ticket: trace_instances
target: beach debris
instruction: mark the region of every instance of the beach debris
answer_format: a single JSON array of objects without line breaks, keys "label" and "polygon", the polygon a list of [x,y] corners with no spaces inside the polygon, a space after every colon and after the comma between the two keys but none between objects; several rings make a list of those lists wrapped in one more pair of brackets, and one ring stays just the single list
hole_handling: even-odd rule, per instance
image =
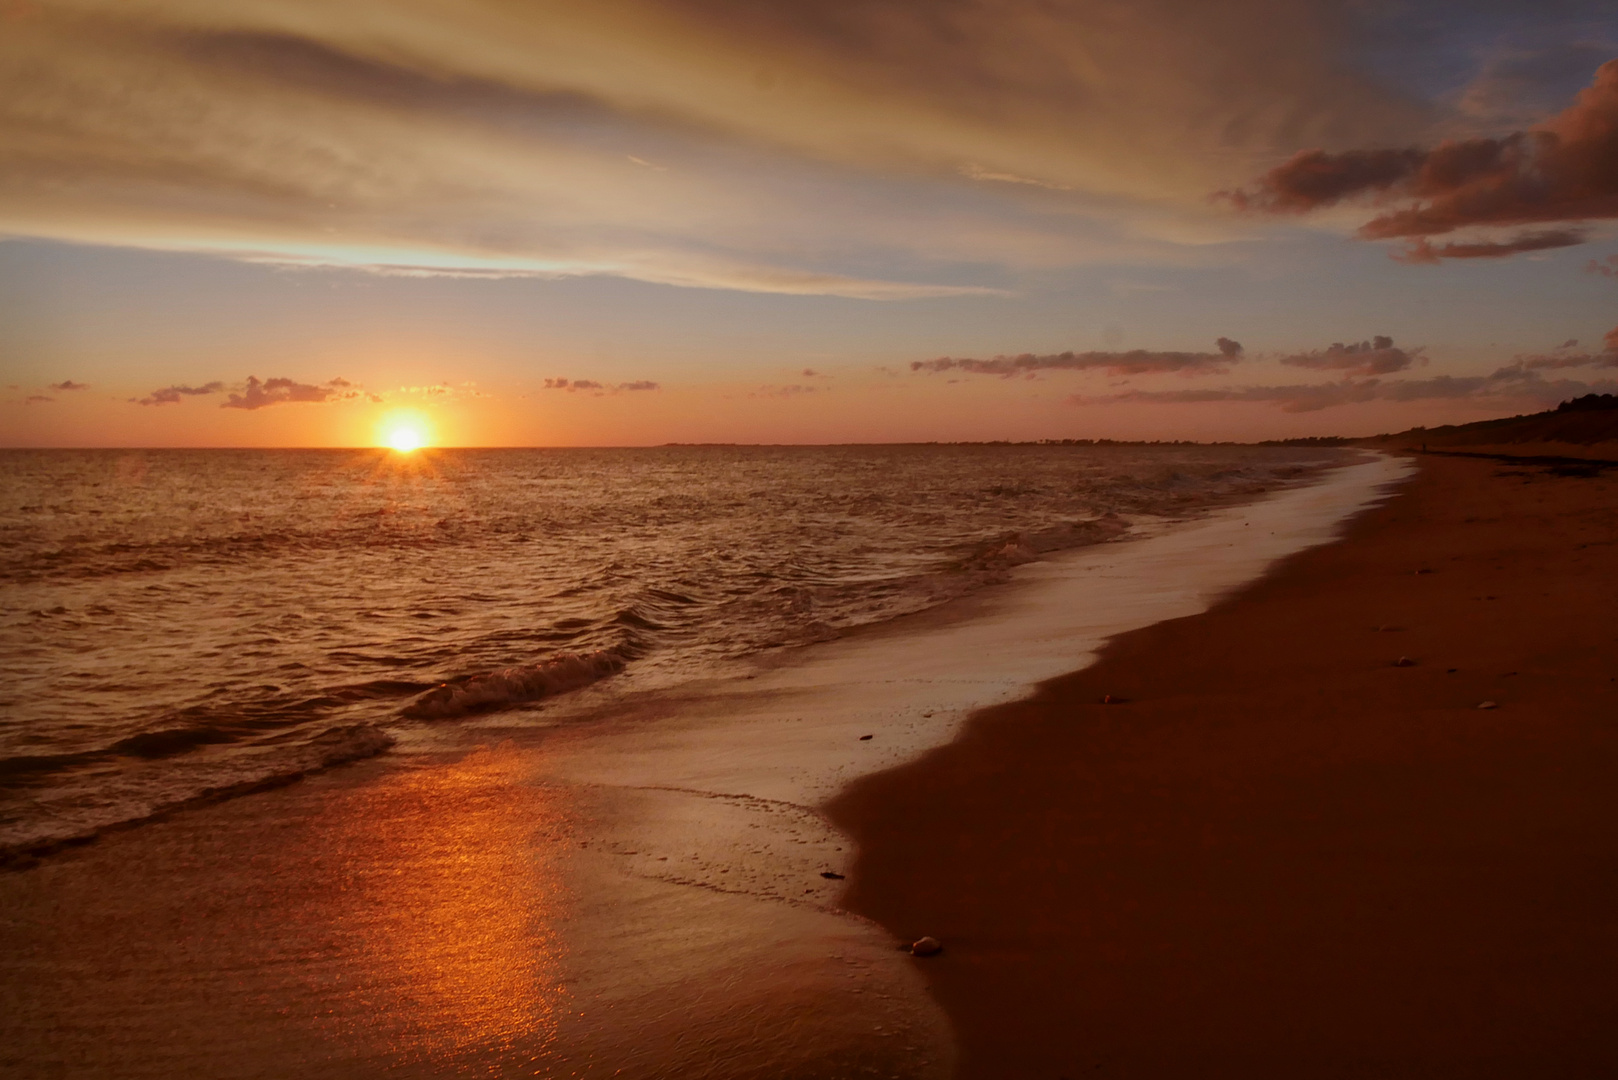
[{"label": "beach debris", "polygon": [[909,948],[911,955],[919,957],[927,957],[937,955],[943,951],[942,943],[936,938],[929,936],[924,936],[911,944]]},{"label": "beach debris", "polygon": [[832,871],[823,871],[819,873],[822,878],[830,880],[844,880],[846,875]]},{"label": "beach debris", "polygon": [[872,740],[874,736],[870,734],[866,734],[859,737],[859,741],[867,741]]},{"label": "beach debris", "polygon": [[1451,674],[1457,673],[1459,669],[1457,668],[1451,668],[1446,670],[1446,673]]},{"label": "beach debris", "polygon": [[1407,656],[1400,656],[1392,665],[1396,667],[1410,667],[1416,665],[1417,662]]},{"label": "beach debris", "polygon": [[1130,699],[1117,695],[1107,694],[1102,698],[1100,703],[1104,705],[1113,705],[1125,703]]},{"label": "beach debris", "polygon": [[1476,707],[1481,710],[1490,710],[1498,708],[1498,703],[1491,701],[1483,701]]}]

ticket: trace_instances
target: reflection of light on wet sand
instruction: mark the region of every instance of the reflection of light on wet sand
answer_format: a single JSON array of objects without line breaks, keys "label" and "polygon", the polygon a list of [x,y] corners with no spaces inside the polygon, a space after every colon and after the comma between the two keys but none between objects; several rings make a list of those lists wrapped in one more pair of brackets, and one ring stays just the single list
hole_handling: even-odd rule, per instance
[{"label": "reflection of light on wet sand", "polygon": [[486,1056],[537,1055],[555,1039],[564,991],[560,969],[560,942],[555,925],[563,899],[554,846],[542,837],[556,822],[547,792],[523,783],[516,754],[482,751],[452,765],[401,769],[362,789],[322,823],[326,841],[350,854],[351,871],[339,885],[348,896],[336,908],[339,932],[349,936],[357,970],[346,998],[327,1016],[341,1037],[360,1025],[382,1029],[396,1060],[470,1063]]}]

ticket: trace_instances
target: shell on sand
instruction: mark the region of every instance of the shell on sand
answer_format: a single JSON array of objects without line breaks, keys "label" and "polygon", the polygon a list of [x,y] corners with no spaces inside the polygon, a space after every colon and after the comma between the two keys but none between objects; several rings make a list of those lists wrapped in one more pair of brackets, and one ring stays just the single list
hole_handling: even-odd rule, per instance
[{"label": "shell on sand", "polygon": [[943,951],[943,946],[936,938],[929,936],[924,936],[913,943],[910,948],[911,954],[918,957],[926,957],[935,955]]}]

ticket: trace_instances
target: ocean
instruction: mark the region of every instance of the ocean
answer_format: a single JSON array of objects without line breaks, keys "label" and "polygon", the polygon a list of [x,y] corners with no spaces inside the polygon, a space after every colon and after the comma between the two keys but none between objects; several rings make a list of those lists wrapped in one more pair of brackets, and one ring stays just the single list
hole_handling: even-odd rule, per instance
[{"label": "ocean", "polygon": [[1300,449],[970,445],[818,448],[709,447],[603,450],[266,451],[11,451],[0,454],[0,647],[7,675],[0,705],[0,853],[19,854],[202,798],[217,798],[387,750],[403,730],[512,709],[549,724],[567,692],[608,677],[641,691],[717,674],[763,651],[793,648],[933,606],[1003,579],[1007,568],[1054,550],[1115,540],[1143,521],[1184,517],[1309,475],[1324,455]]},{"label": "ocean", "polygon": [[929,932],[964,950],[945,927],[877,927],[841,906],[859,854],[822,810],[848,784],[949,743],[972,715],[1085,665],[1112,635],[1204,610],[1290,554],[1333,538],[1349,515],[1387,495],[1409,468],[1401,460],[1349,451],[1191,446],[903,446],[812,448],[671,447],[647,450],[18,452],[0,454],[5,474],[0,782],[8,871],[1,875],[0,1071],[20,1076],[281,1078],[500,1076],[715,1077],[950,1076],[955,1051],[948,1021],[926,988],[926,963],[894,947]]}]

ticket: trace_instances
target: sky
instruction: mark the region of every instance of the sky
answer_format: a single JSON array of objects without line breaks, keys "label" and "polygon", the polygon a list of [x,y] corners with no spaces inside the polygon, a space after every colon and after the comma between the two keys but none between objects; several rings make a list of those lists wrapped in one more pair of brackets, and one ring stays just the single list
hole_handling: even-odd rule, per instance
[{"label": "sky", "polygon": [[0,0],[0,446],[372,446],[404,422],[438,445],[507,446],[877,442],[1084,438],[1238,440],[1393,431],[1540,410],[1582,393],[1618,391],[1618,0],[1337,0],[100,0]]}]

